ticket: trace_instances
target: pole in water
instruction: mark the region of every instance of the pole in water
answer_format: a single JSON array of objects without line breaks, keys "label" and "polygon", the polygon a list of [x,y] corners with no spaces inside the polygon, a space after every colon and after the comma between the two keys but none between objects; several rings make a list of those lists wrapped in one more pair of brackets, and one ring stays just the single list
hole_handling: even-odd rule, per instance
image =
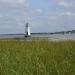
[{"label": "pole in water", "polygon": [[30,27],[28,21],[26,24],[25,33],[25,37],[30,37],[31,36],[30,31]]}]

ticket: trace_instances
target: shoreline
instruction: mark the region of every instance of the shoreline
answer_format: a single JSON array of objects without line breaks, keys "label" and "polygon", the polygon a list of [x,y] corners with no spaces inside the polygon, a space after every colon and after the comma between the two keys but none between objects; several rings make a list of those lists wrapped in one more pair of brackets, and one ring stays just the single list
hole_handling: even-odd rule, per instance
[{"label": "shoreline", "polygon": [[70,40],[75,41],[75,39],[69,38],[53,38],[41,37],[37,38],[39,37],[31,37],[23,38],[25,37],[19,38],[21,37],[16,37],[14,38],[0,38],[0,41],[12,41],[10,40],[17,41],[39,41],[43,40],[48,41],[69,41]]}]

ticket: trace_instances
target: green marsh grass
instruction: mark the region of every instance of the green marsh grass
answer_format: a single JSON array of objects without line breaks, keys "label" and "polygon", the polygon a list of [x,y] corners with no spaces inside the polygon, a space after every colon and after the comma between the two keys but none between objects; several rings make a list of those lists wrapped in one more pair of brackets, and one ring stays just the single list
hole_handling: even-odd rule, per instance
[{"label": "green marsh grass", "polygon": [[44,40],[40,41],[42,40],[38,41],[21,41],[17,40],[19,41],[11,40],[2,40],[4,41],[0,41],[0,75],[75,75],[75,41],[66,41],[52,42]]}]

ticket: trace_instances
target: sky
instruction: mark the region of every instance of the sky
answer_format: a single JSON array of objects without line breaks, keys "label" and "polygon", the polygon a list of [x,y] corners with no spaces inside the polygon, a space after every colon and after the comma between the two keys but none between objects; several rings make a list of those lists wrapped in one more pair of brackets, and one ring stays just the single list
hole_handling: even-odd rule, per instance
[{"label": "sky", "polygon": [[26,22],[28,22],[30,26],[31,30],[32,33],[41,32],[53,32],[60,31],[75,30],[75,0],[0,0],[0,34],[9,34],[24,33],[25,31],[25,26]]}]

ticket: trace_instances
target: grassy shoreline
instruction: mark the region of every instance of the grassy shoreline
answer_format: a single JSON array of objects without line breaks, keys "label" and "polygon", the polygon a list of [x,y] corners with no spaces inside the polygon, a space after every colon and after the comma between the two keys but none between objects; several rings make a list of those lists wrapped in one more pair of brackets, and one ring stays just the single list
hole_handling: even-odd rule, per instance
[{"label": "grassy shoreline", "polygon": [[0,75],[75,75],[75,41],[57,41],[59,42],[51,41],[44,40],[34,41],[35,40],[31,41],[22,41],[16,40],[18,41],[13,40],[9,40],[3,41],[0,40]]}]

